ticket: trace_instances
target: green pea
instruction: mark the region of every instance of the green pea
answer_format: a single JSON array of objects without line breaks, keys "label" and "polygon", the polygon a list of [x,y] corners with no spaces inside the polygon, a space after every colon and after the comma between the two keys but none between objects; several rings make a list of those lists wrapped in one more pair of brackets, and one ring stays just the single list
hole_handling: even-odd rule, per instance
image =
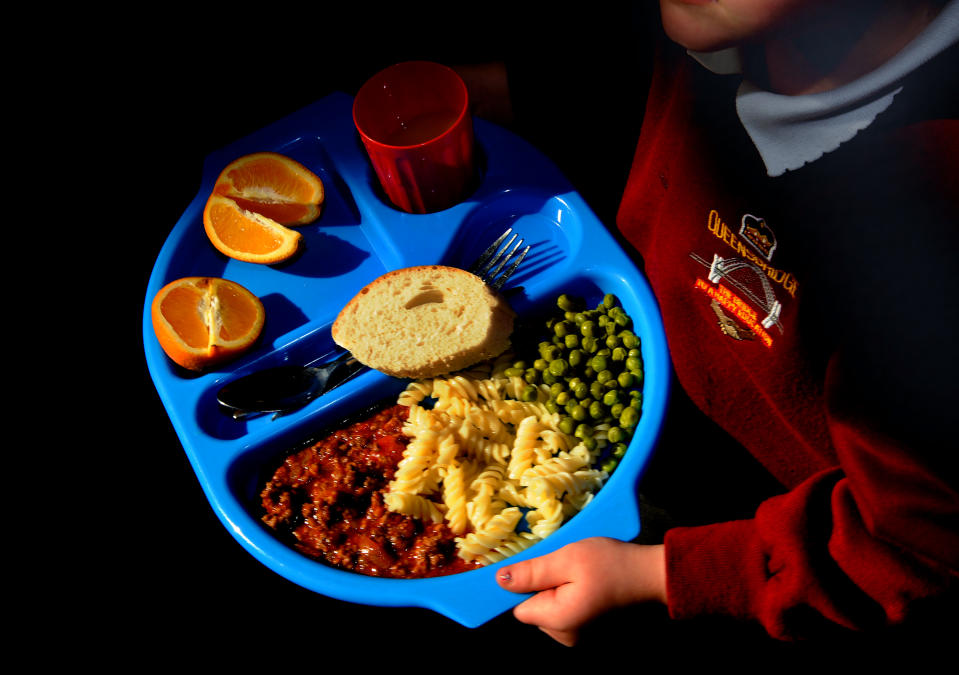
[{"label": "green pea", "polygon": [[566,311],[570,311],[576,308],[576,303],[572,297],[565,293],[558,296],[557,301],[557,306],[562,310]]},{"label": "green pea", "polygon": [[620,346],[620,340],[619,336],[615,334],[610,334],[612,335],[608,335],[605,342],[608,348],[612,350],[613,349]]},{"label": "green pea", "polygon": [[573,317],[573,321],[579,328],[587,319],[586,315],[582,312],[576,312]]},{"label": "green pea", "polygon": [[594,354],[597,350],[597,340],[593,337],[584,337],[581,342],[581,346],[583,350],[587,353]]},{"label": "green pea", "polygon": [[578,335],[574,334],[569,334],[564,337],[564,343],[567,349],[574,349],[578,347],[580,339]]},{"label": "green pea", "polygon": [[566,434],[572,435],[575,429],[575,421],[571,417],[567,416],[563,416],[560,420],[558,426],[561,431]]},{"label": "green pea", "polygon": [[615,317],[615,321],[618,326],[625,327],[631,326],[632,324],[631,318],[625,314],[619,314]]},{"label": "green pea", "polygon": [[622,347],[615,347],[612,352],[611,357],[614,362],[620,363],[625,361],[627,357],[627,350]]},{"label": "green pea", "polygon": [[541,373],[542,382],[547,385],[552,385],[556,383],[559,378],[547,369]]},{"label": "green pea", "polygon": [[538,395],[538,391],[537,387],[532,384],[527,384],[523,389],[521,393],[521,400],[525,402],[532,402],[537,400]]},{"label": "green pea", "polygon": [[623,441],[626,437],[626,433],[622,428],[617,426],[613,426],[608,430],[607,435],[609,442],[614,443],[619,443]]},{"label": "green pea", "polygon": [[546,343],[546,346],[541,346],[539,350],[541,358],[547,361],[553,360],[559,356],[560,350],[557,345]]},{"label": "green pea", "polygon": [[555,359],[549,363],[548,366],[549,372],[558,377],[565,375],[569,368],[569,366],[567,362],[561,359]]},{"label": "green pea", "polygon": [[607,361],[605,356],[600,354],[596,354],[590,361],[590,366],[598,373],[599,373],[607,369]]},{"label": "green pea", "polygon": [[641,410],[643,400],[641,392],[638,396],[632,398],[630,402],[630,407],[631,407],[637,410]]},{"label": "green pea", "polygon": [[608,458],[603,462],[601,466],[601,470],[609,474],[613,473],[615,469],[618,464],[618,460],[614,458]]},{"label": "green pea", "polygon": [[628,447],[626,443],[619,442],[615,444],[611,453],[614,458],[621,459],[625,455]]},{"label": "green pea", "polygon": [[639,412],[634,406],[630,406],[624,409],[619,419],[620,426],[630,429],[636,426],[640,417]]},{"label": "green pea", "polygon": [[618,420],[626,406],[625,404],[621,403],[617,403],[612,405],[610,409],[610,413],[613,418]]},{"label": "green pea", "polygon": [[618,298],[613,294],[609,293],[605,294],[602,303],[602,305],[608,309],[612,308],[617,307],[619,303]]},{"label": "green pea", "polygon": [[596,322],[591,320],[585,320],[580,326],[580,332],[582,336],[587,337],[595,337],[598,327]]},{"label": "green pea", "polygon": [[628,371],[634,371],[642,369],[642,361],[640,358],[633,356],[628,356],[625,363],[625,366]]},{"label": "green pea", "polygon": [[580,405],[575,405],[570,412],[570,416],[577,422],[581,422],[586,419],[587,415],[587,410],[584,406]]},{"label": "green pea", "polygon": [[576,428],[573,435],[580,439],[585,438],[592,437],[594,433],[593,428],[589,425],[584,423],[580,423]]},{"label": "green pea", "polygon": [[635,334],[630,331],[623,331],[621,335],[622,342],[624,347],[631,349],[637,348],[641,345],[640,340]]},{"label": "green pea", "polygon": [[585,382],[581,382],[573,389],[573,393],[576,398],[581,400],[585,398],[590,395],[590,390],[589,386]]},{"label": "green pea", "polygon": [[555,399],[556,403],[560,406],[566,406],[571,399],[571,394],[567,391],[561,391],[555,395]]},{"label": "green pea", "polygon": [[531,384],[535,384],[539,382],[540,376],[539,372],[534,367],[525,371],[524,378],[526,382]]},{"label": "green pea", "polygon": [[590,385],[590,395],[594,398],[599,399],[603,397],[604,393],[604,388],[601,382],[597,381],[593,381]]},{"label": "green pea", "polygon": [[581,349],[574,349],[570,351],[568,356],[568,360],[571,367],[577,367],[581,365],[586,359],[586,353]]},{"label": "green pea", "polygon": [[582,444],[587,450],[591,451],[595,450],[598,445],[597,441],[594,437],[590,436],[585,438],[580,439],[580,444]]},{"label": "green pea", "polygon": [[603,398],[603,403],[607,406],[611,407],[616,405],[620,403],[620,392],[617,390],[609,390],[604,393]]},{"label": "green pea", "polygon": [[564,321],[559,322],[554,325],[554,332],[556,336],[561,337],[565,337],[570,331],[571,327],[569,322],[564,320]]},{"label": "green pea", "polygon": [[607,412],[607,408],[599,401],[594,401],[589,408],[589,414],[591,418],[596,419],[601,419],[606,416]]},{"label": "green pea", "polygon": [[507,368],[504,372],[507,377],[522,377],[526,371],[522,368],[512,367],[511,368]]},{"label": "green pea", "polygon": [[553,413],[558,413],[560,408],[560,407],[554,399],[550,399],[545,401],[544,405],[548,412]]},{"label": "green pea", "polygon": [[612,371],[604,368],[604,369],[599,371],[596,376],[596,381],[603,384],[610,380],[613,376]]},{"label": "green pea", "polygon": [[618,383],[622,388],[627,389],[631,388],[634,384],[634,376],[629,371],[624,371],[619,374],[617,378]]},{"label": "green pea", "polygon": [[595,378],[596,372],[591,366],[587,365],[583,370],[583,376],[587,378],[587,379],[591,379]]}]

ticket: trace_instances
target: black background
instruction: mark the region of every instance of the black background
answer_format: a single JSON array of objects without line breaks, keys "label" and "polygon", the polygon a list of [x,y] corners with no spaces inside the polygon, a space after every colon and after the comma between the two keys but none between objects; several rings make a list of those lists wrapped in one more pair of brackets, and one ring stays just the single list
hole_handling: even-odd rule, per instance
[{"label": "black background", "polygon": [[[388,64],[419,57],[451,64],[507,60],[516,65],[517,131],[555,160],[603,221],[611,226],[641,119],[653,12],[624,9],[571,13],[550,5],[525,10],[487,3],[482,11],[446,6],[402,10],[302,8],[274,4],[251,9],[223,8],[224,16],[199,20],[192,11],[168,9],[126,20],[106,40],[81,44],[82,62],[63,61],[72,74],[64,91],[84,119],[77,157],[96,158],[77,170],[97,177],[78,221],[96,226],[96,255],[85,259],[81,273],[109,294],[108,308],[98,304],[96,316],[117,326],[108,342],[84,329],[80,376],[95,385],[82,395],[75,423],[83,450],[82,468],[57,482],[57,511],[71,494],[76,506],[58,515],[79,525],[77,542],[53,533],[70,529],[59,519],[44,529],[59,592],[28,623],[48,639],[37,657],[84,663],[138,663],[140,667],[194,664],[219,668],[321,671],[339,665],[379,668],[409,664],[417,670],[443,671],[513,667],[529,663],[555,668],[585,665],[610,670],[625,656],[636,669],[669,659],[672,666],[726,662],[766,669],[775,659],[820,658],[834,647],[772,644],[758,629],[711,621],[674,625],[659,607],[610,614],[589,629],[580,646],[569,650],[508,614],[470,630],[428,610],[361,606],[330,599],[300,588],[252,559],[215,517],[153,387],[143,356],[141,325],[147,285],[156,254],[197,191],[206,155],[336,90],[353,94],[366,78]],[[848,635],[839,641],[849,659],[859,660],[868,645]],[[90,321],[89,301],[68,301],[79,322]]]}]

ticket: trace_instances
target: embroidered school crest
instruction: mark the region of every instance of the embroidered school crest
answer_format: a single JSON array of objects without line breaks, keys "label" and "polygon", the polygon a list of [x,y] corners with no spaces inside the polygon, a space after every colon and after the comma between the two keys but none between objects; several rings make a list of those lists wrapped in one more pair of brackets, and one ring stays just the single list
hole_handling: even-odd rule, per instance
[{"label": "embroidered school crest", "polygon": [[706,228],[724,245],[710,255],[701,255],[695,252],[690,252],[690,258],[704,266],[704,275],[696,279],[695,288],[707,296],[721,332],[730,338],[741,341],[758,340],[769,348],[773,345],[772,329],[781,334],[785,331],[780,318],[782,305],[777,295],[778,286],[794,297],[798,284],[793,275],[770,265],[777,246],[776,235],[763,218],[748,214],[742,217],[738,233],[725,224],[714,209],[709,215]]}]

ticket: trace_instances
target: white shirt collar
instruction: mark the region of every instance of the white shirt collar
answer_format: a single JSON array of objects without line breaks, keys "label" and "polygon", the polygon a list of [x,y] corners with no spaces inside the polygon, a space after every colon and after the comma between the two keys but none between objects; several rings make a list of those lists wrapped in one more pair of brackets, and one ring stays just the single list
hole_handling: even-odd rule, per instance
[{"label": "white shirt collar", "polygon": [[[834,150],[871,124],[880,113],[886,110],[903,88],[901,82],[904,77],[959,40],[959,0],[951,0],[930,25],[894,57],[875,70],[851,83],[826,92],[795,96],[787,96],[762,90],[745,80],[737,91],[736,104],[739,117],[765,163],[768,175],[778,176],[801,167]],[[688,53],[716,74],[742,73],[739,51],[734,48],[708,53]]]}]

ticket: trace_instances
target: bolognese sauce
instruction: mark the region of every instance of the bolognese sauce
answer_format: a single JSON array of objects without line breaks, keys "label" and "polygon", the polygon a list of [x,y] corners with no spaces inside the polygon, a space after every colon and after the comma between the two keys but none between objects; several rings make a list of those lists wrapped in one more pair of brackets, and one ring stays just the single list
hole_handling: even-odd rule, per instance
[{"label": "bolognese sauce", "polygon": [[409,440],[401,431],[409,409],[395,404],[368,418],[336,431],[306,448],[287,457],[275,471],[260,495],[264,522],[303,554],[340,568],[371,576],[399,578],[429,577],[462,572],[479,565],[463,561],[457,556],[454,535],[445,523],[431,523],[389,511],[384,502],[384,496]]}]

